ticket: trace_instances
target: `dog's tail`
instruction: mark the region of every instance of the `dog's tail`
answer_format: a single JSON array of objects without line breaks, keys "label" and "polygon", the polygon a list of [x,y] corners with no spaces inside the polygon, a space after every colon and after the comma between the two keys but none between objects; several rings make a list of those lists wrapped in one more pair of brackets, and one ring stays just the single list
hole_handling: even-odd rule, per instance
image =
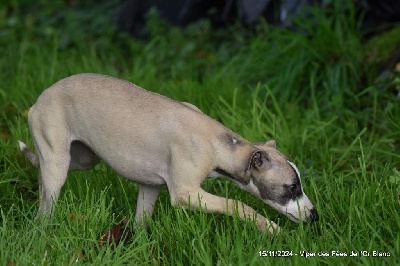
[{"label": "dog's tail", "polygon": [[19,141],[18,140],[19,146],[21,151],[35,167],[39,167],[39,159],[37,155],[31,152],[23,142]]}]

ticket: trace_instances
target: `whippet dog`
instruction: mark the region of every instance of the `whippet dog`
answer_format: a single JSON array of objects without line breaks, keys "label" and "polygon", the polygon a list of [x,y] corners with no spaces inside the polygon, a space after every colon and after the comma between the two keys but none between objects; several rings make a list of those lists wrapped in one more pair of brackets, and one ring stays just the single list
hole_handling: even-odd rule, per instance
[{"label": "whippet dog", "polygon": [[258,228],[263,231],[279,232],[280,228],[273,222],[268,220],[246,204],[214,195],[202,190],[201,185],[208,176],[221,176],[230,179],[243,189],[260,198],[267,204],[286,215],[294,222],[318,220],[317,212],[303,190],[298,169],[291,161],[277,150],[275,142],[251,143],[200,111],[197,107],[188,103],[178,102],[158,94],[143,89],[129,82],[107,76],[95,74],[77,74],[59,81],[43,92],[29,111],[28,119],[36,153],[30,152],[24,143],[19,142],[20,148],[31,163],[40,168],[40,198],[38,218],[45,214],[50,213],[70,170],[90,170],[102,159],[121,176],[140,184],[135,219],[137,223],[142,223],[144,214],[151,215],[161,187],[167,185],[172,205],[195,209],[200,208],[208,212],[236,214],[242,219],[254,219]]}]

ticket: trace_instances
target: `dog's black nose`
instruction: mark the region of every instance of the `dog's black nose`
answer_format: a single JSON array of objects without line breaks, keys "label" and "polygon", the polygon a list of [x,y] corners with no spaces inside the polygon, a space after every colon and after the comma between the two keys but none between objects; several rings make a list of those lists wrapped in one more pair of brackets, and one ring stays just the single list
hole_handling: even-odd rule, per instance
[{"label": "dog's black nose", "polygon": [[319,217],[316,209],[314,208],[310,210],[311,214],[312,221],[318,221],[319,219]]}]

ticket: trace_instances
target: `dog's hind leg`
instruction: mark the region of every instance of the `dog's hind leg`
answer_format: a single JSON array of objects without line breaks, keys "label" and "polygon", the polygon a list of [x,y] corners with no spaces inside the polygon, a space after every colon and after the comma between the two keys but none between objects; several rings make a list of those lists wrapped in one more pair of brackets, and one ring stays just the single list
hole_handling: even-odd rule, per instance
[{"label": "dog's hind leg", "polygon": [[51,135],[52,132],[37,132],[33,134],[35,146],[40,163],[39,174],[39,189],[40,195],[39,210],[36,219],[38,219],[43,215],[51,214],[53,206],[59,195],[60,191],[66,180],[71,159],[70,150],[70,144],[66,141],[67,137],[60,137],[60,135]]},{"label": "dog's hind leg", "polygon": [[47,157],[40,158],[40,197],[39,210],[38,214],[36,218],[40,218],[42,214],[45,215],[49,212],[51,213],[54,203],[57,199],[59,195],[60,191],[66,180],[68,171],[70,156],[69,154],[50,154],[51,158]]},{"label": "dog's hind leg", "polygon": [[70,161],[70,156],[68,152],[52,152],[45,155],[39,156],[40,164],[40,201],[39,210],[37,218],[40,218],[41,214],[45,215],[49,212],[52,213],[53,204],[57,199],[59,195],[61,189],[64,184],[67,177],[68,169]]},{"label": "dog's hind leg", "polygon": [[151,216],[153,212],[155,203],[160,191],[161,187],[162,186],[152,186],[140,184],[139,193],[137,202],[137,206],[136,210],[135,219],[136,224],[140,224],[144,226],[145,222],[144,220],[146,215]]}]

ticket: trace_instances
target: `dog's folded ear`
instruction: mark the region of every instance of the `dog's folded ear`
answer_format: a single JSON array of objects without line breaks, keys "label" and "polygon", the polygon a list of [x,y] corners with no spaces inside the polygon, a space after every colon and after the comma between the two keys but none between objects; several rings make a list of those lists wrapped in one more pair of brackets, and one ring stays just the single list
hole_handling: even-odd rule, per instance
[{"label": "dog's folded ear", "polygon": [[263,149],[261,150],[276,149],[276,144],[275,140],[269,140],[271,141],[263,142],[254,142],[253,145],[254,145],[258,148]]},{"label": "dog's folded ear", "polygon": [[264,169],[268,169],[272,168],[272,164],[270,158],[266,152],[264,151],[258,150],[254,152],[253,152],[250,158],[248,166],[246,170],[246,172],[251,169],[255,169],[257,170]]}]

